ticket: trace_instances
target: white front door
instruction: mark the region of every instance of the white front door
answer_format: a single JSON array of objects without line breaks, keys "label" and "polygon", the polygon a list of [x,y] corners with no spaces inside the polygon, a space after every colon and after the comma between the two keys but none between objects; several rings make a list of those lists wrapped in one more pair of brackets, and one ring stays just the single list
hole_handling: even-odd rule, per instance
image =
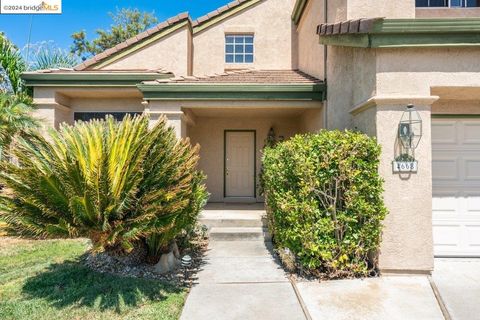
[{"label": "white front door", "polygon": [[433,118],[432,123],[432,153],[433,161],[432,165],[433,189],[433,227],[435,256],[480,256],[480,118]]},{"label": "white front door", "polygon": [[230,198],[255,198],[255,132],[253,131],[226,131],[225,136],[225,197]]}]

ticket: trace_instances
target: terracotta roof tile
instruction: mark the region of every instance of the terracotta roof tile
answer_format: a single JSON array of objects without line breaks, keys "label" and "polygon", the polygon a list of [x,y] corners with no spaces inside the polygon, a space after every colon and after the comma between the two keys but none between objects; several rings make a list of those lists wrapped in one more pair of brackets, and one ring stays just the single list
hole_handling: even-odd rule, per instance
[{"label": "terracotta roof tile", "polygon": [[193,26],[196,26],[202,24],[202,23],[222,14],[227,11],[232,9],[246,2],[253,1],[251,0],[236,0],[238,1],[233,1],[209,13],[201,17],[200,17],[193,21]]},{"label": "terracotta roof tile", "polygon": [[322,24],[317,27],[317,33],[321,36],[326,36],[339,34],[356,33],[368,33],[372,31],[374,26],[377,21],[384,19],[385,18],[371,18],[369,19],[365,19],[349,20],[337,23]]},{"label": "terracotta roof tile", "polygon": [[[230,71],[222,74],[218,74],[211,76],[199,76],[179,77],[157,80],[157,82],[166,83],[186,83],[184,84],[193,83],[227,84],[236,84],[240,83],[249,84],[309,84],[322,83],[322,81],[299,70],[241,70],[239,71]],[[151,84],[153,82],[144,82],[147,84]]]}]

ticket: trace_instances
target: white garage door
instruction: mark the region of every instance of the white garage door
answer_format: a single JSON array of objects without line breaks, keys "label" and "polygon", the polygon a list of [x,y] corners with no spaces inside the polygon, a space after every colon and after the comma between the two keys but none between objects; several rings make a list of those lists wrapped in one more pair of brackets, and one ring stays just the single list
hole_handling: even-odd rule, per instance
[{"label": "white garage door", "polygon": [[435,255],[440,256],[480,256],[480,118],[433,118],[432,123],[433,173],[433,227]]}]

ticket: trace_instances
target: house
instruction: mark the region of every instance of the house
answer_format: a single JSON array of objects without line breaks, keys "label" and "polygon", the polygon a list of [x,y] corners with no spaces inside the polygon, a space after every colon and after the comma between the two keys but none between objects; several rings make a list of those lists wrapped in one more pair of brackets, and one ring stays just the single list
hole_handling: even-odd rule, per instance
[{"label": "house", "polygon": [[[164,114],[179,137],[187,137],[202,146],[200,168],[208,175],[207,186],[213,202],[262,202],[257,189],[261,150],[269,133],[285,139],[297,133],[312,132],[322,129],[356,129],[376,137],[383,148],[380,171],[385,181],[384,197],[390,213],[386,219],[379,264],[383,272],[428,273],[433,270],[433,256],[480,256],[480,2],[473,0],[411,0],[393,1],[371,0],[238,0],[194,21],[184,12],[82,63],[71,70],[47,70],[23,74],[27,85],[33,87],[38,116],[51,126],[99,117],[109,113],[119,118],[128,113],[148,113],[153,120]],[[399,155],[399,124],[408,104],[414,104],[422,122],[421,138],[414,155],[418,165],[416,172],[393,172],[392,163]]]}]

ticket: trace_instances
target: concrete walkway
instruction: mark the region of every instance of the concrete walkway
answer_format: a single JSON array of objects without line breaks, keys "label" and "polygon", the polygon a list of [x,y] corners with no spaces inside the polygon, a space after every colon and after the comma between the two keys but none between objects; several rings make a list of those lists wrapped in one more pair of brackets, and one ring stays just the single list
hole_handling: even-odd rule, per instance
[{"label": "concrete walkway", "polygon": [[[210,242],[203,266],[187,299],[181,318],[182,320],[249,319],[275,320],[318,319],[356,319],[401,320],[405,319],[440,320],[444,318],[428,278],[424,276],[397,276],[358,280],[350,280],[315,282],[300,282],[292,285],[281,267],[273,257],[268,236],[265,232],[262,221],[263,209],[257,205],[238,206],[228,205],[209,205],[202,215],[202,222],[210,227]],[[479,292],[473,292],[472,296],[464,298],[475,302]]]},{"label": "concrete walkway", "polygon": [[443,258],[439,258],[435,260],[435,270],[433,273],[433,279],[438,289],[446,307],[450,315],[453,320],[461,320],[480,319],[480,258],[472,259],[451,258],[447,259]]},{"label": "concrete walkway", "polygon": [[227,205],[209,205],[202,215],[202,222],[210,227],[210,240],[209,249],[205,258],[205,264],[200,272],[188,297],[181,318],[183,320],[248,319],[304,320],[305,316],[291,284],[282,269],[277,263],[270,252],[271,244],[267,239],[262,221],[263,208],[257,205],[245,205],[241,206]]}]

